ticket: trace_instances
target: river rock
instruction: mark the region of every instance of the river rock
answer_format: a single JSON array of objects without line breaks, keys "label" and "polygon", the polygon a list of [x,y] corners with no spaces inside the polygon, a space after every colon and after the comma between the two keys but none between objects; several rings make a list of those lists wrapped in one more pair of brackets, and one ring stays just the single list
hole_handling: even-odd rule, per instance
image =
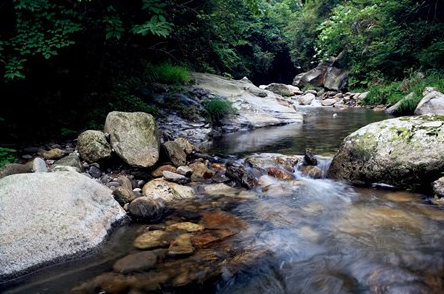
[{"label": "river rock", "polygon": [[10,163],[0,167],[0,178],[3,178],[10,175],[24,173],[30,173],[32,170],[30,166],[29,165],[14,163]]},{"label": "river rock", "polygon": [[42,158],[38,157],[37,157],[33,159],[31,163],[32,167],[32,171],[35,172],[48,172],[48,169],[46,163]]},{"label": "river rock", "polygon": [[133,191],[121,186],[122,187],[118,187],[113,190],[113,195],[116,201],[122,206],[123,206],[128,203],[131,203],[137,197]]},{"label": "river rock", "polygon": [[113,223],[125,217],[125,212],[113,198],[111,190],[81,174],[70,172],[60,172],[58,173],[36,173],[11,175],[0,180],[0,276],[13,274],[46,263],[51,262],[92,249],[102,242]]},{"label": "river rock", "polygon": [[157,256],[151,252],[144,251],[142,252],[137,252],[126,256],[116,261],[113,266],[113,270],[118,273],[127,274],[135,272],[147,271],[152,269],[156,267],[157,261]]},{"label": "river rock", "polygon": [[163,171],[163,175],[166,180],[172,182],[174,182],[180,184],[186,184],[190,182],[190,178],[187,177],[179,174],[177,173],[167,171]]},{"label": "river rock", "polygon": [[160,138],[156,123],[152,115],[141,112],[132,112],[134,113],[112,111],[108,114],[106,119],[104,128],[105,132],[110,134],[110,142],[112,147],[118,156],[129,165],[139,167],[151,167],[159,160]]},{"label": "river rock", "polygon": [[176,238],[174,240],[170,245],[168,249],[168,255],[174,255],[172,256],[182,255],[186,255],[193,254],[195,249],[194,248],[191,242],[191,239],[192,235],[188,233],[186,233],[180,235]]},{"label": "river rock", "polygon": [[295,155],[291,156],[275,153],[263,153],[246,157],[245,161],[250,167],[264,169],[275,167],[283,168],[291,172],[294,172],[294,166],[300,161],[300,157]]},{"label": "river rock", "polygon": [[204,226],[202,225],[190,222],[182,222],[174,224],[168,226],[166,230],[169,231],[183,230],[190,233],[192,232],[196,232],[204,230]]},{"label": "river rock", "polygon": [[110,158],[112,153],[112,149],[106,138],[106,136],[103,132],[95,130],[87,130],[80,134],[77,140],[77,149],[82,159],[90,163],[96,162],[101,160]]},{"label": "river rock", "polygon": [[54,162],[50,169],[52,171],[75,171],[80,173],[84,171],[83,166],[78,155],[75,153],[71,153],[71,154],[60,159]]},{"label": "river rock", "polygon": [[164,146],[167,154],[172,163],[177,167],[181,166],[186,165],[186,154],[182,147],[177,143],[174,141],[169,141],[164,143]]},{"label": "river rock", "polygon": [[312,101],[316,99],[316,96],[314,94],[310,93],[307,93],[300,97],[299,98],[299,104],[302,105],[309,105],[313,102]]},{"label": "river rock", "polygon": [[433,192],[440,198],[444,197],[444,177],[440,177],[440,178],[433,182],[432,186],[433,188]]},{"label": "river rock", "polygon": [[193,152],[194,147],[193,146],[187,139],[183,138],[177,138],[173,141],[175,142],[179,145],[186,154],[189,155]]},{"label": "river rock", "polygon": [[154,230],[156,231],[151,231],[144,233],[137,237],[133,243],[134,247],[145,250],[161,247],[168,247],[173,239],[174,239],[174,235],[171,234],[160,230]]},{"label": "river rock", "polygon": [[267,174],[279,180],[284,181],[291,181],[295,179],[295,176],[291,173],[286,170],[275,168],[270,168],[267,170]]},{"label": "river rock", "polygon": [[231,162],[227,164],[227,168],[225,174],[227,177],[233,180],[242,186],[248,189],[253,189],[257,184],[257,179],[248,171],[246,169],[243,165],[235,162]]},{"label": "river rock", "polygon": [[230,213],[219,210],[210,212],[204,213],[201,220],[202,225],[207,229],[227,229],[237,231],[246,228],[245,222],[238,217]]},{"label": "river rock", "polygon": [[163,175],[163,171],[176,172],[176,167],[175,167],[171,165],[162,165],[151,172],[151,176],[155,178],[162,177]]},{"label": "river rock", "polygon": [[38,151],[38,155],[42,157],[47,160],[56,160],[62,158],[64,155],[64,151],[59,148],[55,148],[48,150],[44,150],[42,149]]},{"label": "river rock", "polygon": [[117,179],[117,181],[121,187],[122,186],[125,190],[126,189],[132,192],[133,186],[130,180],[127,176],[123,175],[120,175]]},{"label": "river rock", "polygon": [[304,158],[304,165],[311,165],[316,166],[318,163],[317,159],[313,153],[312,150],[307,148],[305,151]]},{"label": "river rock", "polygon": [[214,230],[209,230],[201,232],[198,233],[193,236],[191,240],[193,245],[198,247],[207,245],[207,244],[223,240],[224,239],[233,235],[237,234],[237,231],[225,229],[218,229]]},{"label": "river rock", "polygon": [[434,115],[422,115],[424,116],[404,117],[390,119],[370,124],[354,132],[344,139],[338,152],[334,157],[328,172],[328,177],[348,181],[354,183],[383,183],[395,186],[400,188],[413,189],[421,187],[429,188],[431,182],[438,178],[444,167],[444,116]]},{"label": "river rock", "polygon": [[223,183],[220,183],[216,184],[209,184],[204,186],[203,188],[206,194],[211,195],[218,195],[228,197],[242,198],[251,199],[257,198],[256,194],[254,192],[246,191],[243,189],[234,188],[227,185]]},{"label": "river rock", "polygon": [[205,181],[206,179],[210,179],[214,174],[214,172],[209,169],[204,163],[200,162],[195,162],[197,163],[190,164],[189,166],[193,171],[191,178],[192,181]]},{"label": "river rock", "polygon": [[187,199],[194,198],[196,194],[193,188],[191,187],[180,185],[175,183],[169,182],[163,179],[154,179],[143,186],[142,190],[142,194],[151,198],[157,199],[160,198],[168,202],[174,200]]},{"label": "river rock", "polygon": [[292,96],[293,92],[284,84],[276,83],[272,83],[265,87],[265,90],[267,90],[279,95],[286,96]]},{"label": "river rock", "polygon": [[315,166],[303,166],[301,169],[301,173],[309,177],[314,179],[318,179],[322,178],[322,171],[319,167]]},{"label": "river rock", "polygon": [[189,177],[192,175],[193,171],[194,170],[187,166],[179,166],[176,171],[178,174]]},{"label": "river rock", "polygon": [[154,199],[150,197],[138,197],[131,202],[128,207],[128,211],[131,216],[137,221],[150,222],[155,222],[160,220],[164,215],[168,209],[166,203],[161,199]]}]

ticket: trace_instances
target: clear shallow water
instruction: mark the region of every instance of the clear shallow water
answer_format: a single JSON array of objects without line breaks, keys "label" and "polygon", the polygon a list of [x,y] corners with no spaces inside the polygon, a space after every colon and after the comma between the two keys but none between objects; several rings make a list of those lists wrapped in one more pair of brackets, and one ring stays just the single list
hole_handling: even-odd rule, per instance
[{"label": "clear shallow water", "polygon": [[263,199],[259,202],[239,206],[236,210],[253,224],[250,228],[251,237],[246,239],[250,247],[258,249],[266,248],[271,252],[260,264],[229,277],[220,282],[217,293],[287,293],[323,293],[327,294],[338,293],[444,293],[444,249],[441,245],[444,240],[444,212],[423,202],[425,195],[402,192],[352,188],[346,185],[326,179],[320,180],[303,179],[304,185],[293,193],[292,197]]},{"label": "clear shallow water", "polygon": [[248,131],[229,134],[215,140],[209,152],[219,154],[243,155],[258,152],[275,152],[289,155],[296,154],[303,154],[306,148],[311,148],[315,154],[327,154],[332,155],[337,151],[340,144],[345,137],[354,131],[370,123],[389,118],[384,112],[377,112],[362,108],[353,108],[341,110],[337,108],[323,107],[299,107],[298,109],[304,113],[304,123],[264,128]]},{"label": "clear shallow water", "polygon": [[[302,185],[288,187],[289,194],[262,193],[260,188],[256,191],[260,198],[254,200],[242,201],[230,208],[231,212],[245,220],[248,226],[236,235],[221,243],[221,249],[230,241],[234,247],[250,252],[267,252],[258,257],[253,265],[244,266],[238,263],[221,263],[222,275],[206,293],[226,294],[230,293],[239,294],[259,293],[264,294],[340,294],[344,293],[373,294],[391,294],[444,293],[444,211],[428,204],[426,195],[395,191],[358,188],[327,179],[314,180],[306,178],[295,172]],[[303,154],[305,148],[312,148],[316,154],[333,154],[344,137],[363,125],[386,118],[384,114],[362,109],[352,109],[340,112],[333,108],[305,108],[306,116],[305,124],[262,129],[241,134],[231,134],[221,139],[212,151],[225,155],[232,154],[239,156],[259,152],[275,152],[287,154]],[[18,286],[4,293],[61,293],[70,289],[79,282],[89,279],[102,272],[110,271],[113,262],[131,250],[131,245],[137,226],[118,232],[98,256],[45,270],[16,282]],[[179,289],[164,293],[181,293]],[[319,162],[325,168],[328,160]]]}]

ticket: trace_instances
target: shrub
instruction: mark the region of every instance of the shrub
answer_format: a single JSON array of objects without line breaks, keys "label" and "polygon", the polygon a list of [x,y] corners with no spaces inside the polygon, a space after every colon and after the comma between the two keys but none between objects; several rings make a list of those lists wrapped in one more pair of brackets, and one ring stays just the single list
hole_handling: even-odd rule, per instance
[{"label": "shrub", "polygon": [[231,103],[225,100],[219,99],[221,98],[218,98],[214,99],[208,99],[203,102],[203,104],[209,115],[211,121],[216,124],[220,123],[220,120],[230,115],[235,114],[236,114],[236,110],[233,107]]},{"label": "shrub", "polygon": [[414,113],[415,110],[417,105],[422,98],[422,96],[419,96],[415,94],[413,98],[411,99],[406,99],[402,100],[400,106],[399,104],[398,112],[401,113],[409,114],[410,113]]},{"label": "shrub", "polygon": [[166,64],[157,65],[147,64],[145,71],[145,75],[146,79],[150,82],[157,82],[167,84],[185,84],[190,82],[191,78],[187,69],[181,66],[178,66],[166,63]]},{"label": "shrub", "polygon": [[16,162],[16,159],[14,155],[16,151],[16,150],[8,148],[2,147],[0,147],[0,167],[6,165],[6,164]]},{"label": "shrub", "polygon": [[384,104],[395,104],[410,93],[414,93],[415,94],[413,99],[406,99],[402,101],[399,110],[404,113],[412,113],[423,96],[422,93],[426,87],[434,87],[441,91],[444,91],[444,73],[428,71],[425,75],[412,70],[407,78],[401,81],[396,81],[391,83],[387,83],[382,85],[374,86],[370,89],[369,94],[363,102],[365,104],[371,105]]},{"label": "shrub", "polygon": [[395,82],[387,84],[376,86],[371,87],[369,93],[363,103],[369,105],[390,104],[394,104],[405,96],[403,92],[400,87],[400,82]]}]

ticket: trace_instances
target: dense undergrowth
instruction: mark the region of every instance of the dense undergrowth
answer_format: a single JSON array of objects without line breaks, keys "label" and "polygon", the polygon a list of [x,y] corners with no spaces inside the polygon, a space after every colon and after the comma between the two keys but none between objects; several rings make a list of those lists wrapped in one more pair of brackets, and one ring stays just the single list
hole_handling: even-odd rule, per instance
[{"label": "dense undergrowth", "polygon": [[[368,89],[369,93],[362,103],[366,105],[395,105],[398,101],[403,100],[400,105],[399,112],[404,113],[413,113],[417,105],[423,97],[423,93],[426,87],[432,87],[444,93],[444,73],[436,71],[429,71],[425,73],[415,71],[409,74],[408,78],[406,78],[400,81],[387,82],[373,86]],[[408,99],[402,99],[409,95]]]}]

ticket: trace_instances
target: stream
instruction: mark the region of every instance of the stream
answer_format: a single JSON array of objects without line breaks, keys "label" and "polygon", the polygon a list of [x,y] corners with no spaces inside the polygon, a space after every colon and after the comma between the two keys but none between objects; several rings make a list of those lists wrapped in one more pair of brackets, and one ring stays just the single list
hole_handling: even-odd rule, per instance
[{"label": "stream", "polygon": [[[336,294],[349,293],[376,294],[388,293],[393,294],[444,293],[444,211],[427,203],[429,196],[390,189],[375,189],[352,187],[346,184],[328,179],[309,179],[296,170],[295,175],[302,185],[289,187],[286,194],[279,196],[267,194],[255,189],[258,198],[253,200],[216,197],[209,199],[201,195],[195,200],[187,204],[203,210],[213,205],[225,205],[223,209],[241,219],[246,225],[239,228],[240,232],[211,247],[215,251],[195,254],[218,262],[217,270],[211,267],[211,263],[199,268],[202,274],[213,270],[219,274],[204,286],[200,284],[192,288],[159,289],[152,293],[186,293],[247,294],[251,293],[274,294]],[[366,124],[388,118],[384,114],[360,108],[339,111],[333,108],[304,107],[305,123],[301,125],[291,125],[260,129],[243,133],[230,134],[218,139],[209,153],[223,156],[234,155],[242,162],[244,157],[255,153],[270,152],[290,155],[303,154],[306,148],[311,148],[319,157],[319,165],[325,169],[345,136]],[[94,254],[81,259],[47,268],[12,282],[3,292],[0,284],[0,292],[7,294],[19,293],[36,294],[65,293],[77,285],[103,272],[110,271],[113,263],[131,250],[132,241],[140,225],[131,225],[117,229],[103,247]],[[177,263],[187,274],[194,263]],[[138,294],[146,292],[139,290],[124,293]],[[252,258],[243,258],[244,255],[253,256],[254,263],[248,262]]]}]

